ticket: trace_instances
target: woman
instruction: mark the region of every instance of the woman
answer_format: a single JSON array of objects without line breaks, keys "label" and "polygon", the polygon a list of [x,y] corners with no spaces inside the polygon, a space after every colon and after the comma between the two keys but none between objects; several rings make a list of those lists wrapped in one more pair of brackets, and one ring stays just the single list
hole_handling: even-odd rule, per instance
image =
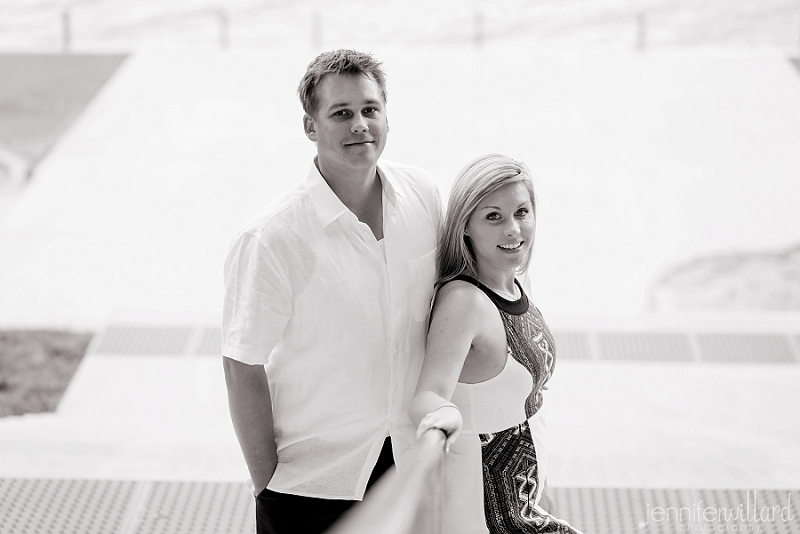
[{"label": "woman", "polygon": [[447,451],[443,518],[446,532],[535,533],[576,533],[569,524],[552,516],[539,505],[544,477],[540,446],[542,392],[553,371],[555,362],[554,341],[538,309],[530,302],[517,279],[528,267],[534,241],[536,218],[536,203],[531,176],[524,164],[494,153],[474,160],[461,171],[454,184],[438,252],[438,289],[433,308],[426,353],[410,414],[420,435],[432,427],[445,431]]}]

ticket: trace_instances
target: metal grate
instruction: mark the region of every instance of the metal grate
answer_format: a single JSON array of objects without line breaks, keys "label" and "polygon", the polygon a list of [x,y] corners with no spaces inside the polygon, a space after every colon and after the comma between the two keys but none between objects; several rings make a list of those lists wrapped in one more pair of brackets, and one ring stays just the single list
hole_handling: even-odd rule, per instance
[{"label": "metal grate", "polygon": [[[695,334],[692,338],[688,333],[674,332],[614,332],[598,333],[574,331],[555,331],[554,335],[558,358],[570,360],[589,360],[593,359],[655,361],[691,361],[700,360],[716,362],[800,362],[800,336],[720,333]],[[96,337],[89,349],[89,353],[110,355],[117,354],[172,354],[219,355],[221,350],[221,330],[216,327],[189,328],[185,327],[129,327],[116,325],[108,327]],[[793,342],[798,348],[793,349]]]},{"label": "metal grate", "polygon": [[[585,533],[606,534],[637,533],[662,534],[681,532],[731,532],[745,531],[787,534],[800,532],[800,514],[796,503],[800,495],[799,490],[762,490],[752,491],[724,489],[695,489],[689,490],[621,488],[549,488],[549,493],[555,504],[555,516],[568,521],[571,525]],[[760,514],[764,507],[768,507],[766,521],[747,521],[748,502],[751,512],[757,508]],[[704,509],[712,507],[716,512],[708,516],[708,521],[702,516]],[[775,506],[783,510],[783,516],[775,515]],[[723,518],[719,519],[720,509],[724,510]]]},{"label": "metal grate", "polygon": [[726,334],[698,334],[697,339],[702,359],[712,361],[730,361],[787,362],[794,361],[788,337],[776,335],[760,335]]},{"label": "metal grate", "polygon": [[[151,482],[25,479],[0,479],[0,534],[44,533],[81,534],[253,534],[255,522],[254,501],[242,484],[211,482]],[[568,488],[550,487],[548,492],[555,504],[554,515],[585,533],[602,534],[698,532],[745,531],[787,534],[800,532],[800,490],[670,489],[616,488]],[[727,510],[728,518],[706,520],[700,515],[706,507]],[[762,512],[766,507],[765,521],[748,521],[735,512],[745,513],[748,509]],[[664,519],[652,514],[657,507],[663,509]]]},{"label": "metal grate", "polygon": [[681,334],[649,333],[608,333],[610,334],[598,334],[600,355],[601,359],[646,360],[664,360],[685,361],[694,360],[688,336]]},{"label": "metal grate", "polygon": [[185,354],[193,331],[189,328],[138,327],[110,326],[103,331],[99,340],[90,352],[97,354]]},{"label": "metal grate", "polygon": [[555,513],[556,517],[565,519],[572,525],[583,532],[599,534],[604,533],[613,534],[639,532],[662,533],[675,532],[674,526],[656,522],[647,525],[648,505],[666,507],[677,506],[682,502],[680,490],[666,489],[595,488],[552,488],[550,491],[556,507]]},{"label": "metal grate", "polygon": [[221,355],[221,330],[218,328],[204,328],[201,333],[199,344],[194,351],[195,354]]},{"label": "metal grate", "polygon": [[0,534],[44,533],[77,534],[106,534],[118,532],[131,499],[135,484],[131,482],[83,480],[4,479],[0,479]]},{"label": "metal grate", "polygon": [[254,500],[241,483],[167,482],[158,482],[152,484],[136,529],[132,531],[136,534],[215,534],[219,533],[236,534],[253,534],[255,523]]},{"label": "metal grate", "polygon": [[589,335],[585,333],[573,332],[552,332],[556,342],[556,354],[557,358],[574,359],[592,359]]}]

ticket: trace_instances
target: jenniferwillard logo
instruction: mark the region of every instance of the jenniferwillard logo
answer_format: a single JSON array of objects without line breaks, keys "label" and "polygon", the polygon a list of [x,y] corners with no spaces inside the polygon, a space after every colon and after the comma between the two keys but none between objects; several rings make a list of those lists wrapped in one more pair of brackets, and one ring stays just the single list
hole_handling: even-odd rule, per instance
[{"label": "jenniferwillard logo", "polygon": [[642,528],[648,526],[651,521],[655,523],[666,522],[675,522],[677,532],[765,532],[765,524],[774,523],[784,523],[795,519],[795,515],[791,513],[791,493],[787,493],[786,506],[763,506],[759,508],[757,490],[747,491],[747,501],[734,508],[709,506],[699,501],[691,507],[669,508],[657,507],[651,508],[647,502],[647,521],[641,524]]}]

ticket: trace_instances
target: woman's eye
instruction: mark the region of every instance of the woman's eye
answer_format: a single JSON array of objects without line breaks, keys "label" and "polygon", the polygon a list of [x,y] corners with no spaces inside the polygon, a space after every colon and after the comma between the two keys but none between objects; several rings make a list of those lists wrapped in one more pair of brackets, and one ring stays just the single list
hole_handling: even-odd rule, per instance
[{"label": "woman's eye", "polygon": [[489,220],[493,221],[495,220],[499,220],[501,216],[498,212],[491,212],[493,213],[489,213],[486,218]]},{"label": "woman's eye", "polygon": [[526,216],[529,212],[530,211],[526,208],[521,208],[517,211],[516,215],[519,217],[523,217]]}]

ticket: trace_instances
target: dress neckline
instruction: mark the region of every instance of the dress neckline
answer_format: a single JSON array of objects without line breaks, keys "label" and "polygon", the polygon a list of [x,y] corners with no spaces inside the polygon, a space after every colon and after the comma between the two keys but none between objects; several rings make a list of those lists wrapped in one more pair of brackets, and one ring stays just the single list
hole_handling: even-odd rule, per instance
[{"label": "dress neckline", "polygon": [[512,315],[521,315],[528,311],[529,305],[528,298],[519,282],[515,277],[514,282],[520,291],[520,298],[516,300],[509,300],[495,292],[487,286],[483,284],[476,279],[470,276],[462,274],[452,279],[455,280],[460,280],[468,282],[474,285],[484,292],[500,310]]}]

